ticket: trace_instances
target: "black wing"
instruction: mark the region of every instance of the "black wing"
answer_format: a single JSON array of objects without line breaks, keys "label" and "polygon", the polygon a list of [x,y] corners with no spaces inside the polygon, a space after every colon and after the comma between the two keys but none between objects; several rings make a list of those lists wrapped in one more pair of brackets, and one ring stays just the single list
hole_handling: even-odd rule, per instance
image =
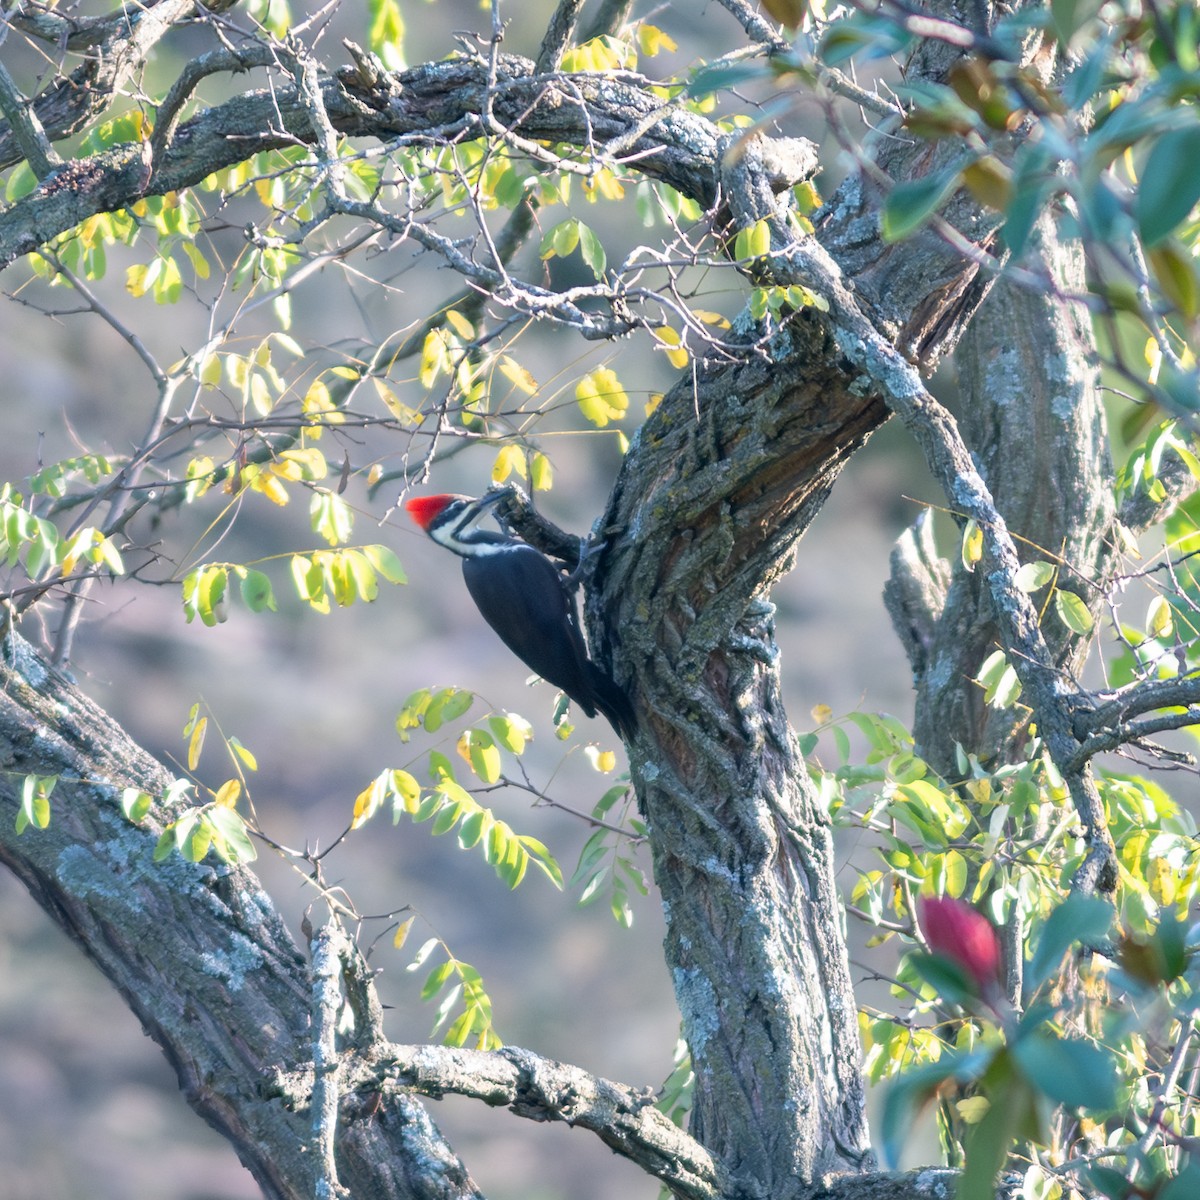
[{"label": "black wing", "polygon": [[518,544],[488,555],[463,558],[463,574],[468,589],[482,616],[508,646],[533,672],[563,691],[590,716],[596,715],[596,701],[593,694],[592,675],[597,670],[588,659],[585,643],[576,620],[574,603],[561,574],[548,559],[529,546]]}]

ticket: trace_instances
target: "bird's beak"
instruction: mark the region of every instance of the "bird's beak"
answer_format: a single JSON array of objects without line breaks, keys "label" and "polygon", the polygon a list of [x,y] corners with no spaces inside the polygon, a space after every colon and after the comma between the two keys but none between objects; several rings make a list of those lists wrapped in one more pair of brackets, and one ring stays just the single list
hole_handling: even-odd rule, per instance
[{"label": "bird's beak", "polygon": [[480,509],[491,507],[503,499],[511,495],[512,489],[507,487],[492,490],[480,497],[477,503]]}]

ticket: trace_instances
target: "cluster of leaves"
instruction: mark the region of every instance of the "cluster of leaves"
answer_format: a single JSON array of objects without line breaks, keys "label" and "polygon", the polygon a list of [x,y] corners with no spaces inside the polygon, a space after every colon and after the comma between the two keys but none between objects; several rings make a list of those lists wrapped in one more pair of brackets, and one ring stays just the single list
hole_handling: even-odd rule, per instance
[{"label": "cluster of leaves", "polygon": [[[111,537],[95,526],[86,525],[65,534],[50,520],[33,512],[33,496],[28,501],[7,484],[0,486],[0,550],[7,568],[21,567],[29,580],[56,580],[73,576],[81,567],[90,573],[124,574],[125,568],[121,553]],[[90,457],[73,461],[77,465],[58,464],[56,470],[46,469],[34,477],[34,488],[45,496],[59,494],[66,476],[77,471],[98,478],[112,470],[106,459]]]},{"label": "cluster of leaves", "polygon": [[[1136,246],[1130,258],[1092,255],[1091,290],[1111,314],[1123,314],[1120,329],[1140,329],[1166,358],[1157,380],[1126,367],[1124,373],[1169,412],[1198,410],[1197,372],[1188,329],[1200,312],[1200,273],[1195,264],[1200,227],[1192,212],[1200,196],[1200,128],[1192,80],[1200,62],[1200,26],[1191,0],[1156,5],[1152,15],[1141,4],[1053,4],[1041,9],[1022,8],[1003,18],[973,52],[953,67],[946,82],[902,85],[897,92],[906,104],[905,127],[915,136],[956,147],[959,153],[929,176],[895,183],[884,207],[880,223],[885,239],[903,239],[932,220],[960,187],[1002,218],[1001,238],[1016,259],[1025,249],[1038,216],[1048,208],[1058,214],[1063,230],[1093,246]],[[912,45],[913,33],[900,21],[856,11],[827,28],[820,56],[826,64],[891,55]],[[1037,64],[1021,66],[1021,47],[1034,28],[1072,64],[1061,87],[1048,87]],[[1019,127],[1026,132],[1012,151],[1004,136]],[[1119,356],[1117,331],[1110,350]]]},{"label": "cluster of leaves", "polygon": [[[610,912],[618,923],[626,928],[632,927],[634,919],[630,890],[642,896],[649,895],[649,883],[632,850],[649,835],[643,820],[629,812],[633,797],[627,784],[619,784],[607,790],[591,811],[591,819],[597,826],[584,844],[570,883],[581,888],[579,904],[592,904],[603,894],[606,880]],[[615,826],[611,823],[614,813],[618,818]]]},{"label": "cluster of leaves", "polygon": [[[479,972],[471,965],[457,958],[440,938],[432,937],[424,942],[405,969],[410,972],[418,972],[438,949],[446,956],[443,961],[429,970],[423,982],[420,995],[422,1001],[431,1002],[440,996],[436,1017],[430,1036],[435,1038],[441,1032],[444,1043],[461,1047],[473,1038],[477,1049],[496,1049],[504,1045],[493,1024],[492,1003]],[[404,945],[415,918],[409,917],[398,926],[393,942],[397,950]],[[461,1012],[450,1022],[450,1017],[461,1003]]]},{"label": "cluster of leaves", "polygon": [[[396,824],[406,817],[416,824],[427,824],[433,837],[455,832],[458,846],[465,851],[478,848],[499,879],[512,890],[522,884],[532,864],[560,891],[564,885],[562,869],[547,847],[536,838],[517,832],[460,781],[451,757],[435,747],[424,754],[425,786],[410,769],[391,768],[381,772],[356,796],[350,829],[357,829],[387,810]],[[417,972],[439,948],[445,959],[427,973],[420,993],[425,1002],[440,998],[432,1037],[441,1033],[447,1044],[462,1045],[472,1039],[479,1048],[496,1048],[502,1043],[493,1026],[491,1001],[476,968],[456,957],[443,940],[435,936],[424,942],[407,969]],[[584,847],[571,886],[582,885],[580,904],[591,903],[601,892],[601,885],[611,871],[611,911],[620,924],[631,925],[633,918],[628,896],[631,886],[644,895],[649,888],[644,877],[620,844],[628,837],[606,820],[623,797],[628,802],[628,787],[621,785],[608,790],[591,813],[597,828]],[[504,754],[520,761],[532,736],[532,726],[518,715],[493,713],[457,732],[454,750],[482,792],[504,785]],[[419,690],[408,697],[395,723],[401,739],[407,743],[418,729],[436,737],[468,714],[477,699],[470,691],[451,687]],[[616,763],[613,753],[591,749],[590,759],[598,771],[611,771]],[[404,945],[415,918],[410,916],[397,929],[394,946]],[[630,830],[637,839],[645,835],[644,827],[631,819]]]},{"label": "cluster of leaves", "polygon": [[[403,584],[407,580],[398,559],[389,548],[376,544],[357,548],[343,547],[332,551],[321,550],[290,555],[291,578],[299,597],[318,613],[331,612],[331,600],[340,607],[347,607],[356,601],[371,602],[377,598],[379,577],[392,584]],[[207,626],[215,626],[228,618],[228,587],[231,575],[237,581],[242,601],[250,612],[276,611],[277,603],[269,576],[258,569],[241,564],[215,562],[196,567],[185,576],[182,587],[185,617],[189,623],[197,617]]]},{"label": "cluster of leaves", "polygon": [[[212,852],[223,862],[233,865],[251,862],[257,858],[257,850],[251,836],[252,827],[237,809],[239,801],[248,797],[246,773],[257,771],[257,761],[253,753],[235,737],[221,735],[221,741],[236,773],[214,790],[208,788],[210,799],[199,803],[193,793],[195,785],[189,778],[177,779],[158,797],[133,789],[126,789],[121,796],[122,811],[131,822],[139,825],[152,814],[163,826],[154,854],[155,861],[161,861],[176,852],[188,861],[200,863]],[[197,701],[190,709],[182,737],[187,741],[186,766],[191,775],[198,768],[211,722]]]},{"label": "cluster of leaves", "polygon": [[[958,1200],[990,1198],[995,1177],[1012,1152],[1026,1164],[1026,1195],[1054,1200],[1083,1179],[1091,1193],[1113,1197],[1191,1195],[1196,1173],[1185,1150],[1200,1129],[1193,1068],[1179,1072],[1181,1062],[1200,1063],[1200,1048],[1193,1046],[1194,997],[1200,981],[1199,941],[1183,922],[1200,897],[1200,864],[1194,820],[1157,785],[1131,776],[1104,772],[1098,781],[1122,870],[1115,904],[1068,896],[1084,852],[1073,806],[1036,736],[1031,736],[1025,761],[990,770],[963,754],[959,781],[940,780],[913,751],[910,735],[894,718],[854,714],[839,722],[821,709],[818,730],[803,740],[807,752],[828,737],[841,764],[821,775],[821,786],[836,820],[872,830],[883,867],[862,872],[849,898],[852,910],[875,925],[874,946],[899,939],[903,952],[890,991],[901,1010],[864,1012],[861,1021],[870,1080],[895,1079],[882,1133],[888,1154],[897,1155],[916,1111],[935,1099],[941,1140],[949,1163],[967,1164]],[[977,910],[1011,939],[1006,979],[981,977],[960,942],[949,964],[924,952],[926,939],[916,919],[921,897],[942,896]],[[855,762],[848,727],[867,742],[866,762]]]},{"label": "cluster of leaves", "polygon": [[[467,790],[456,777],[454,763],[438,748],[428,752],[427,771],[432,784],[425,789],[407,769],[383,770],[355,799],[352,828],[358,828],[389,806],[395,824],[406,816],[419,825],[431,821],[430,832],[437,837],[457,829],[458,844],[464,849],[479,848],[500,879],[513,889],[521,884],[530,865],[537,867],[557,888],[563,888],[563,872],[545,845],[531,835],[519,834]],[[456,741],[456,752],[480,783],[490,789],[502,782],[502,750],[520,758],[533,732],[527,721],[512,714],[492,714],[483,725],[464,729]],[[474,703],[474,693],[454,688],[422,689],[409,696],[397,719],[397,729],[406,741],[419,725],[428,733],[438,733],[446,723],[465,715]]]}]

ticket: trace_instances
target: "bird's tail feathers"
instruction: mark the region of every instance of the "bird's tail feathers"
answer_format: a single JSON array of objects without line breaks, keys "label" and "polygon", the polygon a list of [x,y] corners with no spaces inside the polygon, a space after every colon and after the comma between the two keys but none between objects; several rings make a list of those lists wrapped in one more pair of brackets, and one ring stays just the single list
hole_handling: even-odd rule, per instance
[{"label": "bird's tail feathers", "polygon": [[589,679],[592,689],[592,697],[598,710],[609,722],[622,739],[628,741],[634,737],[637,727],[633,706],[626,692],[604,671],[593,662],[588,659]]}]

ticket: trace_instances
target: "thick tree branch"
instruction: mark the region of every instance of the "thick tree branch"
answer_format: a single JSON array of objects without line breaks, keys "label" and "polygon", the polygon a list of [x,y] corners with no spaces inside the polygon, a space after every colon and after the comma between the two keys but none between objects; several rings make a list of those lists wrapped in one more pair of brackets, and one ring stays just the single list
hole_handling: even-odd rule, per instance
[{"label": "thick tree branch", "polygon": [[[503,57],[496,82],[490,89],[485,66],[464,60],[429,64],[385,78],[373,90],[363,91],[358,67],[345,68],[320,80],[321,100],[332,128],[342,136],[365,137],[395,144],[438,144],[476,128],[483,137],[480,115],[489,108],[497,121],[527,141],[573,144],[595,148],[603,161],[605,145],[623,138],[619,156],[636,161],[639,171],[667,183],[707,208],[715,201],[718,132],[708,120],[662,102],[637,75],[534,76],[528,60]],[[125,163],[143,158],[126,147],[72,162],[44,185],[0,213],[0,267],[99,212],[114,211],[147,194],[157,195],[195,185],[215,171],[245,160],[253,154],[302,142],[313,144],[312,103],[294,83],[279,81],[272,89],[251,92],[209,109],[181,125],[163,152],[155,155],[152,174],[127,174]],[[61,181],[65,171],[77,183],[70,205],[63,202]],[[627,136],[632,128],[641,131],[630,141]]]},{"label": "thick tree branch", "polygon": [[724,1170],[702,1146],[673,1123],[655,1105],[654,1095],[596,1077],[577,1067],[544,1058],[515,1046],[492,1052],[429,1045],[411,1046],[392,1045],[378,1048],[349,1067],[347,1085],[371,1091],[395,1083],[432,1099],[452,1093],[476,1098],[493,1107],[505,1107],[518,1116],[537,1121],[560,1121],[596,1133],[605,1144],[649,1173],[683,1200],[714,1200],[731,1192]]}]

